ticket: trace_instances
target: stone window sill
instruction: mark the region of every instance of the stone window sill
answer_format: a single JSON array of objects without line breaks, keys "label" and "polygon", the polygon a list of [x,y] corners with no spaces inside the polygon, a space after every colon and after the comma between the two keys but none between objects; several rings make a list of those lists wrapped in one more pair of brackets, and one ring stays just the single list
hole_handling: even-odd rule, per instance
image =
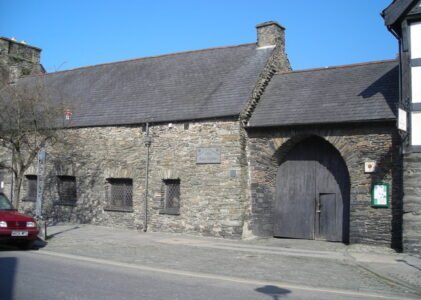
[{"label": "stone window sill", "polygon": [[159,212],[159,214],[177,215],[180,215],[179,208],[164,208],[166,209],[161,209]]},{"label": "stone window sill", "polygon": [[27,202],[36,202],[36,198],[24,198],[20,201]]},{"label": "stone window sill", "polygon": [[77,204],[72,202],[55,202],[54,205],[63,206],[69,206],[73,207],[77,206]]},{"label": "stone window sill", "polygon": [[104,211],[109,211],[120,212],[124,212],[133,213],[134,211],[132,207],[109,207],[111,206],[104,208]]}]

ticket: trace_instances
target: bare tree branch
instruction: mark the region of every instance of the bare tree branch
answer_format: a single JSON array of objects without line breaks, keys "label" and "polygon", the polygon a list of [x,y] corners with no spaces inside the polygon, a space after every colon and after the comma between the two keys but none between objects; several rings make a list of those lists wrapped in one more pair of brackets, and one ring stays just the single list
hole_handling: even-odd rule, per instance
[{"label": "bare tree branch", "polygon": [[47,145],[51,146],[61,140],[58,129],[63,127],[64,113],[69,106],[63,99],[57,99],[57,91],[54,92],[56,98],[52,99],[52,93],[47,88],[42,77],[36,78],[35,76],[32,80],[20,81],[16,84],[7,86],[0,91],[0,101],[2,109],[0,111],[0,146],[7,150],[13,157],[12,161],[1,161],[0,167],[8,169],[12,171],[15,177],[14,184],[14,197],[13,201],[17,208],[19,205],[19,198],[21,185],[25,175],[25,171],[32,165],[37,157],[38,152]]}]

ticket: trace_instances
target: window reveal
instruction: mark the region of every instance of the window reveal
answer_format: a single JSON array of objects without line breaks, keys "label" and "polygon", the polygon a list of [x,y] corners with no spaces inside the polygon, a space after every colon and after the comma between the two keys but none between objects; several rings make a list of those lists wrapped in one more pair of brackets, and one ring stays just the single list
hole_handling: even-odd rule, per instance
[{"label": "window reveal", "polygon": [[32,201],[36,201],[37,193],[37,175],[26,175],[27,183],[27,194],[25,199],[23,200]]},{"label": "window reveal", "polygon": [[110,185],[110,190],[108,194],[110,208],[132,208],[133,187],[133,183],[132,179],[122,178],[109,178],[108,181]]},{"label": "window reveal", "polygon": [[76,185],[76,178],[73,176],[59,176],[58,179],[58,186],[59,202],[62,204],[68,204],[73,205],[75,204],[77,200]]},{"label": "window reveal", "polygon": [[163,208],[160,212],[160,213],[165,214],[173,214],[177,215],[179,214],[180,202],[180,180],[178,179],[165,179],[167,180],[163,180]]}]

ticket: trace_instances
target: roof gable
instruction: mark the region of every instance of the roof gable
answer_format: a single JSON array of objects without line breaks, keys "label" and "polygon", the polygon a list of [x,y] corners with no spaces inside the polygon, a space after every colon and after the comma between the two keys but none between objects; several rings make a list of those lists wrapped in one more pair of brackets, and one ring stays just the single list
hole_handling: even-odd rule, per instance
[{"label": "roof gable", "polygon": [[387,8],[383,10],[381,14],[383,17],[385,21],[385,25],[389,27],[393,27],[395,26],[397,21],[406,15],[417,3],[417,1],[419,5],[419,0],[394,0]]},{"label": "roof gable", "polygon": [[398,63],[394,60],[389,61],[301,71],[276,74],[267,87],[249,122],[249,127],[280,126],[370,121],[391,120],[395,119],[398,96]]}]

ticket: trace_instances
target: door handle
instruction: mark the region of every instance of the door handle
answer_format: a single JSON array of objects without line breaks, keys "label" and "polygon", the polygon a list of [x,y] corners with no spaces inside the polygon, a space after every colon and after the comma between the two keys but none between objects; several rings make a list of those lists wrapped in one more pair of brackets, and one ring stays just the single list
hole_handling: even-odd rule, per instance
[{"label": "door handle", "polygon": [[321,210],[316,210],[316,213],[321,213]]}]

